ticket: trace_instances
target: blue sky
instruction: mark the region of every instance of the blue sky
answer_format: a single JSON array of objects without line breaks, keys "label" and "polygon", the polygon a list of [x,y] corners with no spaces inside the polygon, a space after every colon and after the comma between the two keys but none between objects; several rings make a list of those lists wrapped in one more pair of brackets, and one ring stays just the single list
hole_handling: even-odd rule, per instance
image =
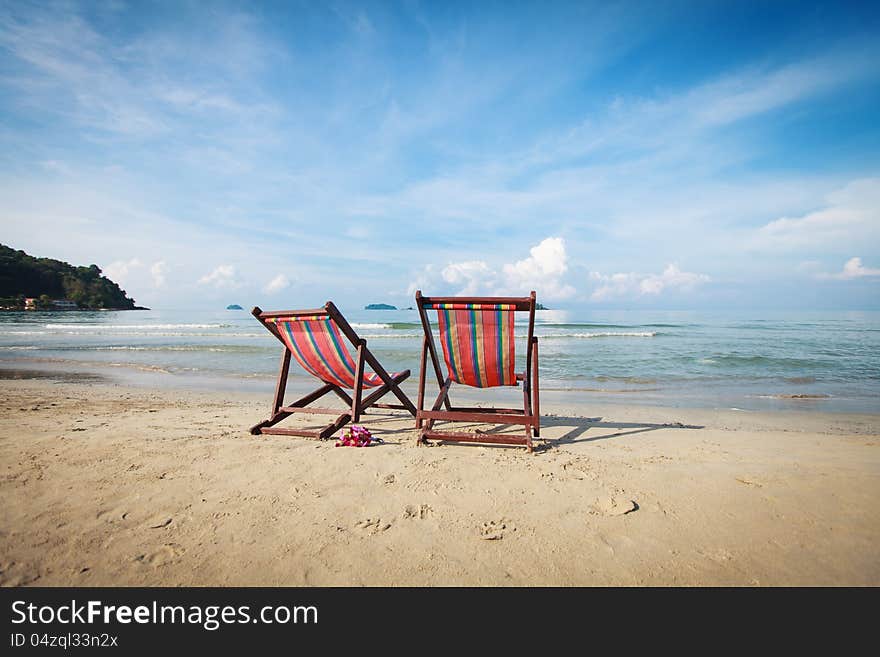
[{"label": "blue sky", "polygon": [[485,294],[536,291],[547,305],[592,308],[880,308],[880,10],[877,3],[808,2],[434,3],[29,2],[0,0],[0,241],[37,255],[100,266],[138,301],[154,307],[307,306],[330,298],[349,305],[380,301],[408,305],[413,291]]}]

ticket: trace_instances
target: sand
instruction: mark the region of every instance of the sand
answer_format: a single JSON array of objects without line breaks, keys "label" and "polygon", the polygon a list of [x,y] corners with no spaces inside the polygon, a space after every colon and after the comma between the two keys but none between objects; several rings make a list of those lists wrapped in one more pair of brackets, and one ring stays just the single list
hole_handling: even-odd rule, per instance
[{"label": "sand", "polygon": [[265,395],[154,390],[86,381],[0,381],[0,585],[355,585],[516,585],[880,585],[880,417],[808,412],[760,413],[597,404],[584,397],[544,402],[546,448],[530,455],[520,448],[450,444],[416,447],[411,418],[398,414],[368,415],[363,421],[386,443],[363,449],[282,436],[252,437],[246,428],[265,416],[270,398]]}]

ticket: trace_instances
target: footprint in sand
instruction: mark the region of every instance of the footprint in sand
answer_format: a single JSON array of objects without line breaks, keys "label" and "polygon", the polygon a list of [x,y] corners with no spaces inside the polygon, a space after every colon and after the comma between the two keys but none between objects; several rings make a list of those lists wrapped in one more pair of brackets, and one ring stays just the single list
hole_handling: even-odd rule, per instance
[{"label": "footprint in sand", "polygon": [[484,540],[500,540],[504,538],[505,533],[512,531],[516,531],[516,527],[509,521],[504,519],[483,522],[479,531],[480,538]]},{"label": "footprint in sand", "polygon": [[173,518],[169,516],[161,514],[150,517],[145,523],[148,528],[153,529],[160,529],[168,526],[173,522]]},{"label": "footprint in sand", "polygon": [[622,516],[636,511],[640,508],[636,501],[626,498],[624,492],[619,495],[606,495],[596,498],[595,502],[590,506],[590,513],[594,515],[613,516]]},{"label": "footprint in sand", "polygon": [[17,587],[26,585],[35,582],[40,578],[40,574],[34,566],[28,564],[11,561],[0,562],[0,586],[7,587]]},{"label": "footprint in sand", "polygon": [[592,465],[588,460],[576,459],[562,464],[562,469],[568,477],[577,480],[591,480],[595,481],[597,477],[596,473],[592,471]]},{"label": "footprint in sand", "polygon": [[162,566],[172,562],[183,554],[185,551],[179,544],[165,544],[157,549],[149,553],[138,555],[134,560],[154,568]]},{"label": "footprint in sand", "polygon": [[384,522],[379,518],[367,518],[356,523],[355,527],[369,534],[375,534],[386,531],[391,527],[391,523]]},{"label": "footprint in sand", "polygon": [[426,519],[433,511],[429,505],[425,504],[422,504],[417,507],[413,505],[407,505],[404,510],[403,517],[406,519]]},{"label": "footprint in sand", "polygon": [[111,523],[115,522],[118,520],[125,520],[129,512],[123,511],[121,507],[115,507],[113,508],[99,510],[96,515],[96,519]]}]

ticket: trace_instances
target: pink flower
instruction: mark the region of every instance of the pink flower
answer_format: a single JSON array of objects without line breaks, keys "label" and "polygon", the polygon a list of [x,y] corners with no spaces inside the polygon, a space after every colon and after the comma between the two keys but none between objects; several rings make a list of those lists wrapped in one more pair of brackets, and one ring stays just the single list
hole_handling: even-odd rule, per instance
[{"label": "pink flower", "polygon": [[352,425],[341,434],[336,446],[344,446],[365,447],[370,445],[372,441],[372,437],[371,433],[366,427],[359,425]]}]

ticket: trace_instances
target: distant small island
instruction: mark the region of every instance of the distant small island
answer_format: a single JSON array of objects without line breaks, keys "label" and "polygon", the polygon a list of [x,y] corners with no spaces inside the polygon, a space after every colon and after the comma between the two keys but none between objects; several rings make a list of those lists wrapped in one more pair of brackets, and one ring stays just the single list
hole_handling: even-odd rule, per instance
[{"label": "distant small island", "polygon": [[237,304],[231,304],[226,307],[227,310],[243,310],[242,306],[241,306]]},{"label": "distant small island", "polygon": [[149,310],[135,304],[118,285],[102,274],[102,270],[95,263],[88,266],[73,266],[66,262],[48,258],[38,258],[19,250],[0,244],[0,310]]},{"label": "distant small island", "polygon": [[536,310],[549,310],[551,309],[544,306],[544,305],[540,303],[536,303]]},{"label": "distant small island", "polygon": [[382,303],[376,304],[369,304],[365,306],[365,310],[398,310],[395,306]]}]

